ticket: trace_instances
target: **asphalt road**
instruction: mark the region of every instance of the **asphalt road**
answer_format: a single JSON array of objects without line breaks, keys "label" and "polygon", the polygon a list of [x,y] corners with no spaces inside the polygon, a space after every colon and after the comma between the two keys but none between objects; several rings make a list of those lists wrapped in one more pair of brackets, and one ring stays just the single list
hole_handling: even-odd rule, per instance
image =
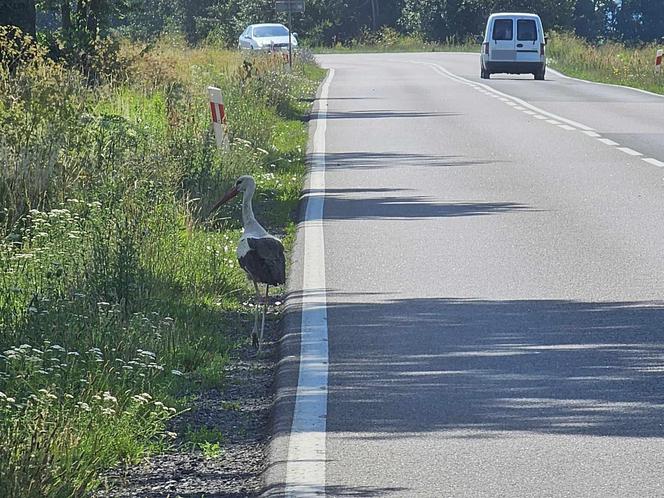
[{"label": "asphalt road", "polygon": [[[642,497],[664,495],[664,98],[636,91],[572,80],[550,72],[543,83],[524,76],[494,75],[490,81],[480,80],[478,55],[438,54],[325,55],[319,58],[324,67],[335,68],[327,102],[324,229],[329,357],[325,469],[328,496],[480,497],[515,496]],[[269,485],[283,478],[284,456],[278,442],[288,429],[288,408],[277,424]],[[296,250],[290,290],[296,292],[301,279],[300,256]],[[282,379],[287,384],[295,379],[294,355],[288,355]],[[294,337],[297,321],[287,322]]]}]

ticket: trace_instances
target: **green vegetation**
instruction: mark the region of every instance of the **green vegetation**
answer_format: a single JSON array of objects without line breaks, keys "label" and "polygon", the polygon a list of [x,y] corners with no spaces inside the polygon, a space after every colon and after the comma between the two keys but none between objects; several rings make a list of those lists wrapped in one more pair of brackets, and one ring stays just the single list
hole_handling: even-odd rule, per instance
[{"label": "green vegetation", "polygon": [[664,94],[664,72],[655,73],[654,68],[657,45],[653,44],[643,46],[639,48],[629,48],[622,44],[610,42],[595,46],[577,37],[566,34],[555,34],[551,39],[548,49],[549,62],[551,66],[570,76],[601,82],[624,85]]},{"label": "green vegetation", "polygon": [[453,39],[442,42],[428,41],[419,35],[404,35],[392,28],[384,27],[376,31],[366,31],[358,38],[346,43],[337,43],[331,46],[324,45],[315,47],[315,53],[371,53],[394,52],[448,52],[452,51],[467,52],[479,52],[479,45],[474,41],[468,40],[463,43],[458,43]]},{"label": "green vegetation", "polygon": [[223,453],[222,445],[224,440],[224,435],[217,429],[213,427],[202,427],[196,430],[187,430],[185,437],[190,445],[194,448],[200,449],[204,456],[209,459],[219,458]]},{"label": "green vegetation", "polygon": [[[223,383],[223,370],[240,329],[243,335],[252,313],[241,305],[251,292],[235,258],[235,243],[240,232],[237,203],[207,221],[209,208],[239,174],[254,174],[258,184],[257,216],[275,233],[285,233],[300,193],[307,134],[302,116],[321,76],[320,70],[297,60],[293,74],[285,71],[282,58],[265,56],[243,60],[240,54],[209,46],[193,50],[178,39],[163,39],[150,48],[123,42],[115,55],[122,63],[98,72],[92,85],[88,75],[49,58],[42,47],[4,32],[0,33],[0,153],[4,167],[0,171],[0,497],[83,496],[98,485],[101,471],[116,464],[133,462],[170,446],[174,435],[165,431],[166,421],[186,406],[192,392]],[[212,136],[206,90],[208,84],[222,88],[228,113],[228,148],[219,153]],[[219,439],[201,441],[199,447],[211,458],[220,454]]]},{"label": "green vegetation", "polygon": [[[611,40],[632,44],[659,40],[664,33],[664,12],[659,1],[650,0],[501,0],[347,0],[309,0],[304,13],[293,16],[294,31],[299,33],[304,41],[312,46],[352,45],[362,41],[367,33],[373,33],[386,26],[404,35],[418,37],[427,42],[447,42],[463,43],[482,32],[488,15],[498,11],[525,11],[539,13],[547,30],[570,32],[592,42]],[[9,24],[21,27],[25,33],[38,33],[49,42],[59,56],[95,71],[95,62],[106,58],[97,55],[109,55],[108,47],[99,42],[110,33],[120,33],[135,39],[152,40],[166,33],[183,32],[190,43],[213,42],[235,48],[239,35],[248,24],[260,22],[286,22],[286,14],[275,14],[273,2],[261,0],[44,0],[0,0],[0,25]]]}]

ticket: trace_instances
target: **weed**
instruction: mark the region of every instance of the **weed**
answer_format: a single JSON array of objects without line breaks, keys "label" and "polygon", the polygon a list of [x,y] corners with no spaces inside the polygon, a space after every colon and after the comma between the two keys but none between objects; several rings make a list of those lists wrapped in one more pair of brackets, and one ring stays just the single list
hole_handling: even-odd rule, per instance
[{"label": "weed", "polygon": [[[240,305],[251,290],[235,258],[235,244],[240,232],[234,207],[210,221],[205,219],[210,207],[239,173],[254,174],[259,180],[262,202],[256,206],[257,216],[268,219],[275,231],[282,231],[287,213],[297,200],[304,168],[306,136],[301,116],[316,84],[313,69],[298,64],[293,75],[283,71],[283,61],[267,57],[252,59],[250,74],[239,76],[240,55],[208,47],[194,50],[164,39],[148,52],[123,42],[119,60],[134,60],[121,79],[89,87],[85,75],[50,61],[39,49],[26,61],[0,71],[0,158],[5,166],[0,171],[0,496],[84,496],[95,490],[103,470],[120,463],[129,464],[168,447],[173,436],[165,430],[167,420],[188,406],[193,392],[222,385],[229,352],[248,311]],[[212,134],[205,89],[209,84],[223,88],[228,111],[229,149],[218,151]],[[205,455],[219,457],[223,436],[208,429],[194,438]],[[10,43],[0,31],[0,51]]]},{"label": "weed", "polygon": [[205,458],[210,459],[215,459],[219,458],[223,455],[223,451],[219,443],[214,443],[204,442],[200,444],[200,448]]}]

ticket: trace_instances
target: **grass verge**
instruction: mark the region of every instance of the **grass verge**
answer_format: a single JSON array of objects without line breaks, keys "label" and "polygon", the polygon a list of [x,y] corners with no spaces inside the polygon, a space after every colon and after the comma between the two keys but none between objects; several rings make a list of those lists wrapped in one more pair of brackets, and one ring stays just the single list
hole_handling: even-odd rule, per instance
[{"label": "grass verge", "polygon": [[551,66],[569,76],[599,82],[628,86],[657,93],[664,94],[664,72],[655,73],[655,59],[657,48],[664,48],[651,43],[634,49],[618,43],[609,42],[596,46],[592,45],[581,39],[572,35],[557,33],[552,36],[548,48],[549,62]]},{"label": "grass verge", "polygon": [[[257,215],[273,233],[286,233],[302,184],[307,135],[303,117],[323,72],[309,61],[297,60],[293,74],[285,70],[282,57],[251,57],[211,47],[192,49],[171,38],[148,50],[126,43],[122,51],[123,69],[92,87],[77,70],[52,62],[36,44],[19,67],[0,66],[0,153],[4,166],[0,178],[0,497],[85,496],[98,486],[103,470],[121,463],[131,463],[168,448],[174,435],[165,430],[167,421],[187,406],[192,393],[222,384],[229,351],[234,345],[230,330],[247,327],[252,312],[243,305],[251,290],[235,259],[235,243],[240,233],[237,203],[208,221],[208,209],[239,174],[253,174],[258,184]],[[206,91],[208,84],[222,88],[228,113],[228,147],[219,153],[212,135]],[[218,454],[217,442],[205,438],[197,442],[211,458]],[[0,46],[8,55],[16,50],[13,38],[0,36]]]}]

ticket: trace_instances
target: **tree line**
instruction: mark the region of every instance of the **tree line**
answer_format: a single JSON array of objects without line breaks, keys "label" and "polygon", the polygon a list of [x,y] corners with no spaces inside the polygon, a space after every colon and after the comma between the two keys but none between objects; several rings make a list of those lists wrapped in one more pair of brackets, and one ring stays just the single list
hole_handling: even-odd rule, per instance
[{"label": "tree line", "polygon": [[[313,44],[349,43],[385,26],[403,34],[419,36],[428,41],[462,41],[481,33],[489,13],[500,11],[522,11],[539,13],[547,30],[560,30],[574,33],[590,41],[596,42],[609,39],[632,43],[647,42],[664,38],[664,2],[651,0],[306,0],[306,12],[294,17],[294,29]],[[57,45],[73,52],[84,51],[99,38],[112,31],[120,32],[139,39],[151,39],[165,32],[182,32],[192,44],[208,39],[234,46],[239,34],[247,24],[257,22],[285,21],[284,15],[275,13],[274,0],[0,0],[0,25],[14,25],[33,35],[39,30],[57,41]]]}]

